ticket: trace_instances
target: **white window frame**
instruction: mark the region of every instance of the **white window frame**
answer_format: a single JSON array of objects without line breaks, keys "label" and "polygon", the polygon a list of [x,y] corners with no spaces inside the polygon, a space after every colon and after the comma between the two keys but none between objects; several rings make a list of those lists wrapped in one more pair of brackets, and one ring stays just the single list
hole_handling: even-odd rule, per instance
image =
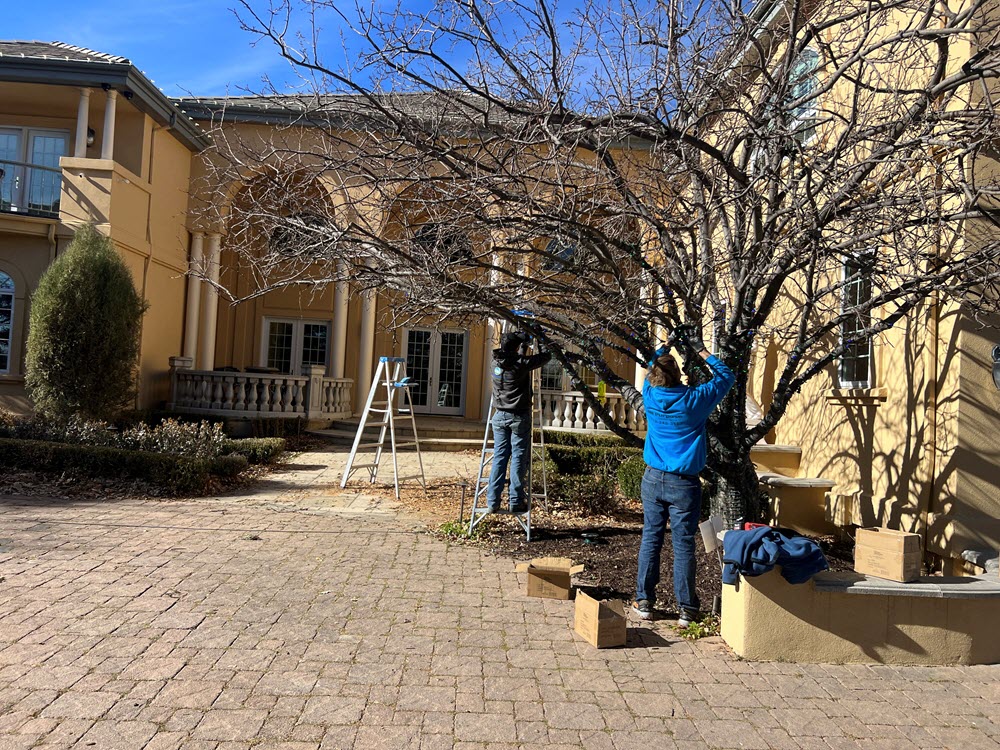
[{"label": "white window frame", "polygon": [[[13,161],[29,164],[35,164],[29,160],[30,152],[30,145],[34,136],[50,136],[59,135],[64,137],[66,155],[70,155],[72,143],[72,134],[69,130],[61,129],[2,125],[0,131],[19,131],[19,153]],[[0,165],[0,168],[22,170],[20,175],[15,171],[14,180],[21,176],[20,183],[11,192],[11,204],[10,213],[24,214],[29,215],[33,213],[29,208],[27,202],[30,195],[32,173],[27,167],[15,167]]]},{"label": "white window frame", "polygon": [[[846,351],[838,358],[837,373],[839,387],[845,388],[869,389],[874,387],[874,340],[870,338],[866,341],[868,349],[867,357],[868,363],[866,380],[849,380],[844,377],[846,358]],[[848,274],[849,266],[854,265],[861,269],[864,263],[864,255],[858,255],[846,260],[841,264],[841,279],[842,283],[840,311],[843,316],[847,310],[846,304],[849,291],[855,284],[861,283],[863,276],[858,279],[849,286],[846,281],[852,274]],[[838,339],[840,347],[845,345],[844,324],[843,318],[839,327]],[[869,295],[874,293],[869,282]],[[871,311],[867,315],[871,320]]]},{"label": "white window frame", "polygon": [[261,367],[268,367],[269,345],[269,329],[271,323],[288,323],[293,325],[293,335],[291,356],[292,368],[292,376],[305,376],[304,367],[302,362],[304,329],[305,325],[325,325],[327,329],[327,342],[326,359],[323,365],[330,373],[330,364],[332,344],[332,321],[325,319],[301,318],[294,318],[275,316],[263,316],[261,330],[261,343],[259,361]]},{"label": "white window frame", "polygon": [[[811,84],[809,94],[812,98],[800,113],[789,124],[790,130],[794,132],[802,124],[809,120],[813,120],[812,132],[809,136],[799,141],[801,146],[806,146],[814,141],[818,133],[818,121],[819,107],[816,92],[820,87],[818,72],[822,66],[822,56],[819,51],[811,47],[807,47],[799,52],[792,64],[789,74],[790,78],[798,62],[799,57],[808,54],[815,56],[815,65],[809,73],[811,80]],[[795,82],[789,81],[790,87],[795,87]]]},{"label": "white window frame", "polygon": [[[414,413],[444,416],[460,416],[466,414],[466,405],[470,384],[469,373],[470,351],[470,333],[468,329],[458,328],[437,328],[429,326],[413,326],[402,329],[401,350],[400,356],[406,359],[410,331],[430,332],[429,370],[428,375],[427,404],[414,407]],[[462,389],[460,404],[456,407],[440,407],[437,403],[440,393],[440,355],[442,334],[460,334],[463,338]],[[413,374],[408,371],[408,375],[412,378]]]},{"label": "white window frame", "polygon": [[[564,392],[577,393],[581,392],[573,388],[570,376],[566,369],[561,367],[561,375],[560,388],[554,390],[540,387],[540,391],[548,393],[562,393]],[[592,390],[596,389],[598,384],[601,380],[597,373],[583,365],[579,365],[578,371],[582,370],[583,379]],[[539,378],[539,387],[541,384],[541,372]],[[554,358],[551,362],[559,364]],[[571,347],[566,351],[574,351]],[[589,382],[592,378],[593,382]]]},{"label": "white window frame", "polygon": [[9,332],[7,338],[7,362],[5,367],[0,369],[0,375],[9,375],[12,371],[12,365],[14,358],[14,351],[15,319],[17,303],[17,286],[14,277],[0,269],[0,277],[4,277],[9,280],[10,284],[9,288],[0,287],[0,295],[10,295],[11,301],[9,312],[10,316]]}]

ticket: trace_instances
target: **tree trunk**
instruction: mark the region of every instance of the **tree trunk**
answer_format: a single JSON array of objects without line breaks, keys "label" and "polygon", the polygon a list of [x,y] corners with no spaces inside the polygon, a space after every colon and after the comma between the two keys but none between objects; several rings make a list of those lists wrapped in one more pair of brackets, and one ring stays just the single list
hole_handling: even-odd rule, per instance
[{"label": "tree trunk", "polygon": [[746,444],[746,419],[745,414],[746,392],[746,374],[737,369],[737,380],[729,394],[720,405],[708,423],[709,451],[706,475],[708,481],[707,494],[711,513],[722,518],[726,528],[733,528],[739,522],[759,522],[763,520],[765,505],[763,501],[755,468],[750,457],[750,446]]}]

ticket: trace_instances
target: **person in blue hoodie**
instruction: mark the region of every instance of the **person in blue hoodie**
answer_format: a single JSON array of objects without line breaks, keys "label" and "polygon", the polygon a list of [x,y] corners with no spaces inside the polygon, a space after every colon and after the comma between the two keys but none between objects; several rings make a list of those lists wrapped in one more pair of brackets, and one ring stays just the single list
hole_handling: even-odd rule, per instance
[{"label": "person in blue hoodie", "polygon": [[699,476],[707,461],[706,421],[735,383],[735,375],[721,360],[707,351],[697,330],[692,326],[677,326],[670,341],[701,357],[711,369],[713,376],[709,381],[693,387],[685,385],[676,359],[662,348],[651,362],[641,395],[647,422],[644,457],[647,466],[641,484],[644,524],[639,555],[636,594],[633,609],[644,620],[652,619],[657,587],[660,576],[660,559],[666,525],[669,518],[673,551],[674,593],[680,608],[679,623],[683,627],[700,618],[700,604],[695,586],[696,572],[695,542],[701,515],[701,486]]}]

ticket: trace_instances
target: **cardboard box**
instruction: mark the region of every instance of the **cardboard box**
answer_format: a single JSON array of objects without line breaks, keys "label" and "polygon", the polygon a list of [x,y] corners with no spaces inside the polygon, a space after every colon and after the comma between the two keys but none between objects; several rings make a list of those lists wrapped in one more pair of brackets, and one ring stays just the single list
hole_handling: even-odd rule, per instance
[{"label": "cardboard box", "polygon": [[921,567],[921,541],[919,535],[882,528],[858,529],[856,536],[855,565],[856,572],[901,582],[909,582],[919,578]]},{"label": "cardboard box", "polygon": [[517,564],[516,571],[528,573],[527,586],[527,596],[534,597],[567,600],[571,598],[572,591],[571,576],[584,570],[583,564],[575,565],[570,558],[545,557],[547,558],[537,558],[528,562]]},{"label": "cardboard box", "polygon": [[586,641],[597,648],[621,646],[626,643],[627,633],[626,617],[623,602],[614,600],[601,601],[591,597],[581,590],[576,596],[574,630]]}]

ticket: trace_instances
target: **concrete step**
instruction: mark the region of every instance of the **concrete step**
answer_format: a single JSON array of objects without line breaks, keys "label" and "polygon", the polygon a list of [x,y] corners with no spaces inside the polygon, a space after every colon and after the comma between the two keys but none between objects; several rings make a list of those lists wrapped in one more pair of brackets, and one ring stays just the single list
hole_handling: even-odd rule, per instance
[{"label": "concrete step", "polygon": [[798,446],[780,445],[758,443],[751,448],[751,459],[761,470],[793,477],[798,474],[801,462],[802,450]]}]

